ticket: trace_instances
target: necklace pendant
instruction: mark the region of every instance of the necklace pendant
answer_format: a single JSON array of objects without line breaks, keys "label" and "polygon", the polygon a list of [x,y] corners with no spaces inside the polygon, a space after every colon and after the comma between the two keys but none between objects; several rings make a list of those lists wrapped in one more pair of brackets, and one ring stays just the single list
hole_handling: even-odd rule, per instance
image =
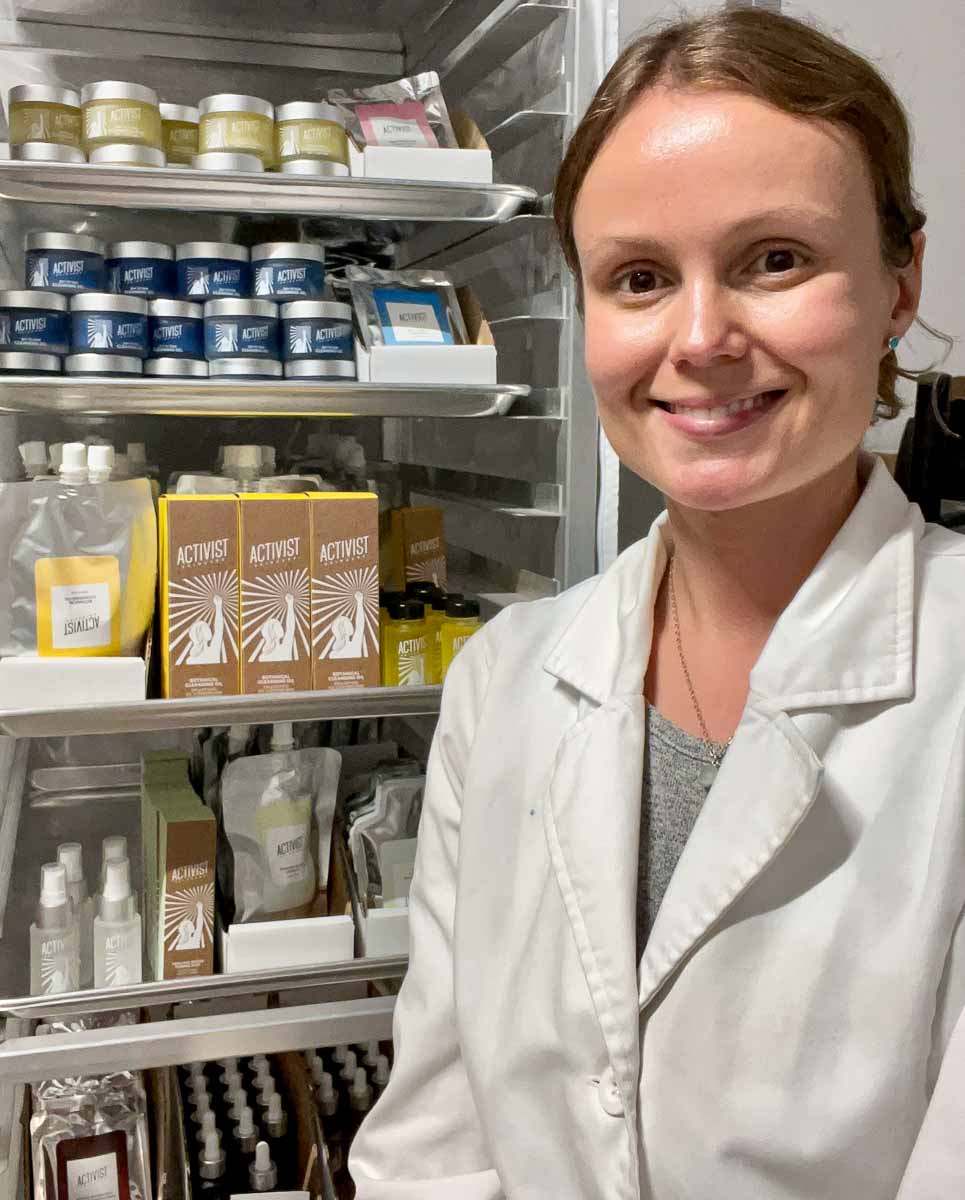
[{"label": "necklace pendant", "polygon": [[711,763],[704,763],[701,768],[698,778],[699,783],[704,789],[708,794],[712,786],[716,779],[719,769],[718,765]]}]

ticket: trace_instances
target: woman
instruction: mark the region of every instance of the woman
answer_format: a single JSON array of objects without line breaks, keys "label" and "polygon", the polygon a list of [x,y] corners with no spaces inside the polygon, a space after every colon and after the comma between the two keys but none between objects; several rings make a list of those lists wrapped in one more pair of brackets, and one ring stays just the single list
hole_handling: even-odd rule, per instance
[{"label": "woman", "polygon": [[768,11],[736,8],[678,24],[629,48],[611,71],[572,140],[557,183],[556,221],[585,309],[586,357],[605,431],[623,462],[665,493],[668,512],[604,574],[554,599],[510,608],[473,638],[451,672],[432,753],[411,903],[412,962],[397,1008],[395,1073],[352,1154],[360,1200],[545,1199],[894,1200],[913,1154],[952,1028],[965,1000],[965,761],[962,596],[965,592],[965,539],[924,523],[880,463],[858,450],[875,410],[895,412],[896,344],[914,320],[920,293],[924,219],[911,193],[907,125],[898,101],[869,64],[808,27]]}]

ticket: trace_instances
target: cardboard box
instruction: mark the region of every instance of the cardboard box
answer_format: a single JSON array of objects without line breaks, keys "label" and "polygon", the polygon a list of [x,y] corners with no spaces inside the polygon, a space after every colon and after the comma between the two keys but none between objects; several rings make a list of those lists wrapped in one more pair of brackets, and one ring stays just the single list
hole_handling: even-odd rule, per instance
[{"label": "cardboard box", "polygon": [[395,508],[389,513],[388,556],[388,574],[384,585],[387,590],[404,591],[407,583],[418,581],[433,582],[444,589],[447,584],[446,551],[442,511],[434,506]]},{"label": "cardboard box", "polygon": [[430,148],[366,145],[360,152],[349,139],[351,175],[360,177],[425,182],[450,182],[486,185],[493,183],[493,167],[492,154],[481,132],[467,114],[452,110],[450,115],[459,148]]},{"label": "cardboard box", "polygon": [[371,493],[314,493],[309,496],[311,519],[313,688],[323,690],[378,686],[380,678],[378,497]]},{"label": "cardboard box", "polygon": [[241,607],[241,686],[244,694],[285,693],[312,689],[310,511],[306,495],[251,493],[240,495]]},{"label": "cardboard box", "polygon": [[239,653],[238,502],[234,496],[166,496],[159,500],[162,693],[165,697],[189,698],[238,695],[240,690]]},{"label": "cardboard box", "polygon": [[69,707],[93,703],[106,704],[143,701],[146,696],[146,667],[143,659],[132,657],[51,658],[24,656],[0,659],[0,708],[21,710]]}]

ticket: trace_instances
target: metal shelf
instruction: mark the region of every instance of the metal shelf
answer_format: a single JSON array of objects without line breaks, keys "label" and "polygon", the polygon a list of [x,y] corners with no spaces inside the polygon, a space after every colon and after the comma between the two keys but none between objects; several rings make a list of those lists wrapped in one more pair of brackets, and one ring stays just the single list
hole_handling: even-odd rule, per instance
[{"label": "metal shelf", "polygon": [[21,738],[140,732],[236,724],[264,724],[286,721],[350,719],[381,716],[435,715],[440,711],[442,688],[434,685],[399,688],[381,688],[301,692],[279,695],[258,695],[201,699],[164,699],[106,705],[95,703],[68,708],[0,711],[0,733]]},{"label": "metal shelf", "polygon": [[517,399],[530,395],[527,385],[501,385],[481,387],[341,382],[210,380],[135,378],[76,379],[70,376],[0,376],[0,413],[54,412],[87,415],[130,415],[252,417],[315,417],[338,416],[480,418],[506,415]]},{"label": "metal shelf", "polygon": [[530,138],[547,130],[556,130],[558,136],[561,140],[564,123],[569,115],[564,111],[527,109],[515,113],[484,133],[486,141],[494,155],[503,154]]},{"label": "metal shelf", "polygon": [[194,211],[268,215],[292,215],[402,221],[503,221],[536,204],[538,197],[531,189],[514,185],[416,182],[351,178],[310,178],[270,173],[212,172],[181,168],[138,168],[0,160],[0,198],[27,202],[114,209]]},{"label": "metal shelf", "polygon": [[186,1002],[245,996],[255,996],[329,985],[402,979],[405,975],[408,959],[404,956],[371,959],[360,959],[308,967],[207,976],[198,978],[149,982],[108,989],[82,991],[58,995],[0,999],[0,1016],[28,1019],[65,1020],[103,1012],[174,1005]]}]

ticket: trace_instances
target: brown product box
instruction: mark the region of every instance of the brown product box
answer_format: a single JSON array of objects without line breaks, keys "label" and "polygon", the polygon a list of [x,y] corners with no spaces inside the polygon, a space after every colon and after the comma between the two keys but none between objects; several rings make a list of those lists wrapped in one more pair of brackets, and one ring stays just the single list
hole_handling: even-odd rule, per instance
[{"label": "brown product box", "polygon": [[172,797],[159,808],[158,867],[161,882],[160,911],[158,915],[158,978],[172,979],[209,975],[214,971],[214,910],[216,842],[217,826],[213,813],[198,801],[193,805]]},{"label": "brown product box", "polygon": [[427,506],[392,509],[390,517],[391,574],[388,584],[389,589],[404,591],[407,584],[416,581],[429,581],[445,589],[447,582],[446,553],[442,510]]},{"label": "brown product box", "polygon": [[312,687],[310,556],[310,510],[307,495],[275,494],[243,494],[239,497],[240,511],[241,591],[241,681],[243,694],[285,693],[306,690]]},{"label": "brown product box", "polygon": [[166,496],[159,501],[162,692],[165,697],[188,698],[238,695],[240,690],[239,657],[238,502],[233,496]]},{"label": "brown product box", "polygon": [[313,684],[316,690],[379,686],[380,679],[378,497],[371,493],[314,493],[309,496],[311,519]]}]

